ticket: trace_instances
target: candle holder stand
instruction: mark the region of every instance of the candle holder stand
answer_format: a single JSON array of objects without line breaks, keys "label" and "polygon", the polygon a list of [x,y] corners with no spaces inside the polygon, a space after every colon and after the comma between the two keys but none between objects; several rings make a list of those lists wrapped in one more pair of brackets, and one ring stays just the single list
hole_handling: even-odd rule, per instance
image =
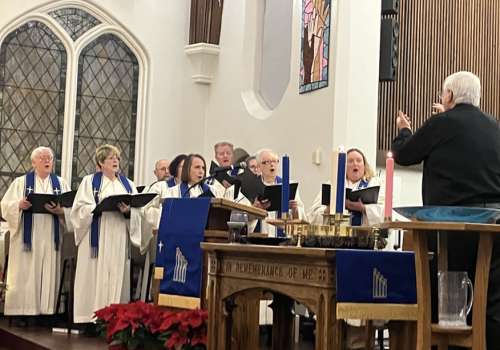
[{"label": "candle holder stand", "polygon": [[377,227],[361,226],[349,226],[349,215],[341,214],[325,214],[325,225],[314,225],[299,219],[292,219],[285,216],[279,219],[267,219],[267,222],[275,226],[283,228],[288,239],[287,245],[302,247],[340,248],[361,249],[380,249],[384,248],[386,244],[387,230],[383,230]]}]

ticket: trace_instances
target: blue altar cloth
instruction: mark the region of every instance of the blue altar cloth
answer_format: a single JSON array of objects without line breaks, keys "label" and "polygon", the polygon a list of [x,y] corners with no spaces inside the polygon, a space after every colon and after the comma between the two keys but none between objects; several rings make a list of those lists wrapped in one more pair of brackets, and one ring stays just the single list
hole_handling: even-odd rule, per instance
[{"label": "blue altar cloth", "polygon": [[336,282],[338,302],[373,303],[389,303],[416,304],[416,279],[414,253],[410,252],[398,252],[340,249],[336,253],[336,260],[337,278]]}]

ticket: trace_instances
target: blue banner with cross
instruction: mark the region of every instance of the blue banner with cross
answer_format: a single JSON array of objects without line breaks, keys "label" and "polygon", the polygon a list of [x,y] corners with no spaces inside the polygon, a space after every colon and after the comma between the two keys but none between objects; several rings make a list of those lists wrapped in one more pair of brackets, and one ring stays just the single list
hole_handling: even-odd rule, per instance
[{"label": "blue banner with cross", "polygon": [[199,298],[201,294],[201,287],[203,267],[203,253],[199,245],[204,239],[204,230],[207,222],[210,205],[210,198],[167,198],[163,204],[161,219],[158,232],[156,262],[156,268],[163,272],[160,284],[160,294],[182,296]]}]

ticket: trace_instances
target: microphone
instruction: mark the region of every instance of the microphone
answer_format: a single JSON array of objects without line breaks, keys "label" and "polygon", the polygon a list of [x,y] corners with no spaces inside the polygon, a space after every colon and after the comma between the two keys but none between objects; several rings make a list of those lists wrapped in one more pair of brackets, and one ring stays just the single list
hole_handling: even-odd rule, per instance
[{"label": "microphone", "polygon": [[218,167],[213,168],[212,173],[213,174],[221,172],[224,172],[237,169],[245,169],[247,166],[245,162],[241,162],[239,163],[233,164],[228,166]]}]

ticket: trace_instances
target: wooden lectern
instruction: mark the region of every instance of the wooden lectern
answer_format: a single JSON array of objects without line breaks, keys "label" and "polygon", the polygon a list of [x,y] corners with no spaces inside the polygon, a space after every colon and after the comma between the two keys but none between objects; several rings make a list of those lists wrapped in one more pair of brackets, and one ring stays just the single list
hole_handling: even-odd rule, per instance
[{"label": "wooden lectern", "polygon": [[[250,220],[255,219],[262,219],[267,216],[267,212],[262,209],[221,198],[212,198],[206,228],[204,234],[204,238],[206,242],[228,243],[228,228],[227,223],[230,219],[231,212],[234,210],[247,213]],[[195,303],[189,302],[183,303],[181,298],[175,302],[175,308],[192,308],[200,306],[205,309],[208,306],[206,296],[207,271],[208,261],[207,255],[204,252],[203,272],[201,294],[201,302]],[[155,269],[153,286],[152,291],[154,302],[160,306],[173,307],[170,303],[171,297],[167,298],[160,293],[159,286],[160,282],[163,277],[163,267],[156,267]],[[185,298],[187,300],[193,298]]]},{"label": "wooden lectern", "polygon": [[211,205],[207,225],[205,231],[205,242],[224,243],[228,243],[228,228],[227,223],[230,219],[231,212],[234,210],[247,213],[250,219],[264,219],[267,215],[267,211],[262,209],[221,198],[213,198],[211,201]]}]

